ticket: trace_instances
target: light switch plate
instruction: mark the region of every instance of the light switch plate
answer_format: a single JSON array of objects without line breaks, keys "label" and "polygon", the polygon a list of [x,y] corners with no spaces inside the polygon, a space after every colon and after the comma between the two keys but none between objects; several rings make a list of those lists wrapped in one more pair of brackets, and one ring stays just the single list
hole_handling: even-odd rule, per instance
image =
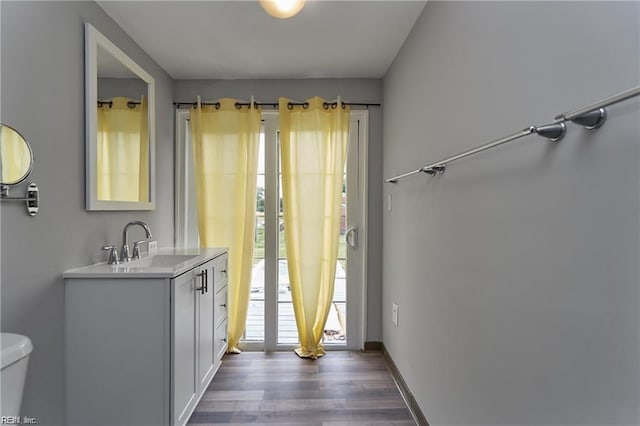
[{"label": "light switch plate", "polygon": [[398,306],[394,301],[392,309],[392,321],[395,326],[398,326],[398,320],[399,310]]}]

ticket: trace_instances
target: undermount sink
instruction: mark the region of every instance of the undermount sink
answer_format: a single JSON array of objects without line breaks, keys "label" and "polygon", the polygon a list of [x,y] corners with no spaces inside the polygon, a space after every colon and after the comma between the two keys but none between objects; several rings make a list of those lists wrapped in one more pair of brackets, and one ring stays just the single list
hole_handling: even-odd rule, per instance
[{"label": "undermount sink", "polygon": [[197,256],[198,255],[167,255],[160,254],[144,258],[130,262],[129,265],[133,267],[171,267],[187,261]]}]

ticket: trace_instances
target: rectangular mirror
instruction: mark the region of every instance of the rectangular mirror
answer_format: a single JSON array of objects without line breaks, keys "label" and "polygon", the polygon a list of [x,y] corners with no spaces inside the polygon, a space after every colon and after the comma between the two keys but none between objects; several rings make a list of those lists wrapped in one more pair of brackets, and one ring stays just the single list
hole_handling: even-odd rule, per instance
[{"label": "rectangular mirror", "polygon": [[91,25],[85,22],[85,99],[86,123],[86,210],[153,210],[155,205],[155,86],[153,77]]}]

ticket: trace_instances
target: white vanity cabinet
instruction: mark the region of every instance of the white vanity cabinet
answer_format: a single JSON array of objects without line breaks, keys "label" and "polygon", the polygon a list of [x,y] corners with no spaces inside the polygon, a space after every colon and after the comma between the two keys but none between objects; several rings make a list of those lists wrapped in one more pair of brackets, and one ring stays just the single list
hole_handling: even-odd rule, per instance
[{"label": "white vanity cabinet", "polygon": [[[112,267],[103,264],[64,273],[66,290],[66,425],[185,425],[218,368],[226,348],[227,322],[226,300],[228,255],[225,249],[202,249],[190,252],[198,253],[190,257],[185,251],[164,256],[156,267],[152,258]],[[168,267],[172,256],[183,256],[187,261]]]},{"label": "white vanity cabinet", "polygon": [[[184,425],[210,382],[227,347],[226,312],[226,301],[219,304],[216,289],[220,288],[226,295],[227,281],[226,276],[227,254],[220,256],[193,270],[175,279],[172,288],[174,304],[172,306],[172,319],[173,341],[171,347],[173,351],[172,375],[174,386],[172,394],[172,425]],[[218,327],[221,319],[225,320],[223,328]],[[221,269],[226,274],[220,274]]]}]

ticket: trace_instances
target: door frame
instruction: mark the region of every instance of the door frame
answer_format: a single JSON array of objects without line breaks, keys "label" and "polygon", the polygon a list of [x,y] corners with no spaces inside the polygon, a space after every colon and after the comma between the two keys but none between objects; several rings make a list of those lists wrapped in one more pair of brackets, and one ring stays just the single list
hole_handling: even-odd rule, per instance
[{"label": "door frame", "polygon": [[[367,264],[369,257],[369,211],[368,207],[369,197],[369,110],[351,110],[351,119],[358,127],[357,138],[358,142],[356,159],[358,172],[355,183],[357,187],[358,198],[357,202],[358,210],[358,235],[357,245],[360,249],[359,254],[359,266],[356,276],[347,276],[347,283],[351,282],[356,284],[347,285],[347,305],[350,309],[347,313],[347,344],[345,350],[364,350],[364,344],[367,334]],[[358,322],[349,321],[349,311],[356,311],[353,315],[357,318]],[[347,213],[347,230],[350,225],[349,217]],[[356,301],[349,306],[349,300]],[[350,273],[347,267],[347,275]],[[354,336],[350,340],[349,336]]]},{"label": "door frame", "polygon": [[[357,200],[361,222],[358,227],[358,244],[361,266],[357,271],[356,278],[347,277],[347,283],[356,283],[347,285],[347,345],[324,345],[325,350],[363,350],[367,326],[367,271],[368,249],[368,191],[369,115],[368,110],[351,110],[351,122],[356,124],[358,145],[354,148],[351,143],[349,149],[357,149],[356,164],[358,171],[356,186],[360,195]],[[177,108],[175,117],[176,121],[175,145],[174,186],[174,247],[186,248],[188,244],[189,234],[193,235],[194,205],[192,201],[196,195],[189,188],[190,156],[186,139],[189,110]],[[268,304],[277,306],[277,285],[270,289],[265,286],[265,324],[269,321],[276,327],[265,327],[265,343],[251,342],[244,342],[243,349],[272,351],[291,350],[297,346],[277,344],[277,309],[267,309]],[[277,283],[278,265],[278,229],[272,222],[265,222],[265,282],[270,279]],[[278,215],[278,171],[265,174],[265,215]],[[265,135],[265,156],[276,156],[276,158],[267,158],[266,163],[277,164],[277,150],[266,150],[266,145],[275,142],[267,139],[269,132],[273,133],[273,124],[277,125],[278,110],[262,110]],[[347,228],[349,228],[349,214],[347,214]],[[267,242],[274,246],[267,250]],[[349,317],[355,317],[357,321],[350,321]]]},{"label": "door frame", "polygon": [[187,123],[189,115],[189,110],[185,109],[176,109],[175,122],[174,166],[174,246],[177,248],[188,248],[188,240],[189,230],[194,228],[191,223],[192,217],[189,210],[190,202],[195,199],[195,195],[190,189],[189,180],[187,174],[191,172],[189,152],[187,150]]}]

